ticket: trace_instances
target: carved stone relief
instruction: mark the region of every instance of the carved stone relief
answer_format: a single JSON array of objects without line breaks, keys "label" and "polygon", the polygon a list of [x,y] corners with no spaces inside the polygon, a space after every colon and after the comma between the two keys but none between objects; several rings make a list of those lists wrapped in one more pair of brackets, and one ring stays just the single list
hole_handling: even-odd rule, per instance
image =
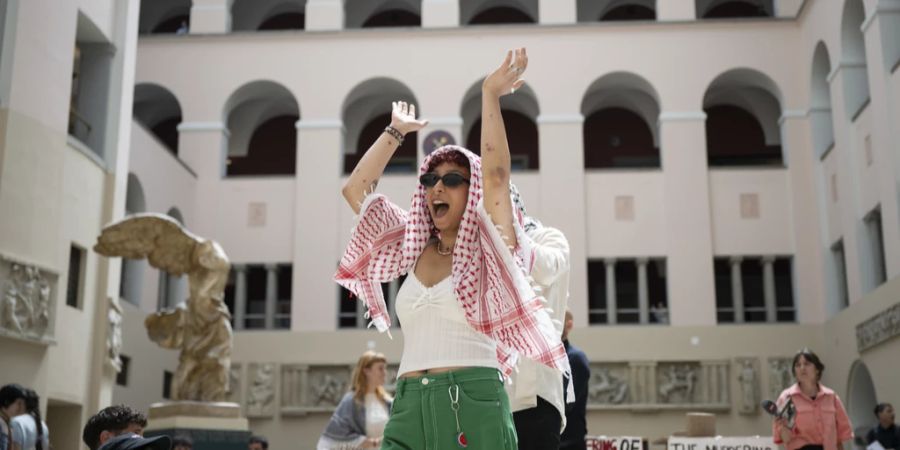
[{"label": "carved stone relief", "polygon": [[0,316],[0,333],[26,339],[42,341],[52,339],[50,325],[54,308],[54,295],[57,276],[36,266],[16,261],[0,256]]},{"label": "carved stone relief", "polygon": [[351,369],[347,366],[320,366],[318,367],[310,367],[308,375],[308,382],[306,390],[307,407],[335,407],[339,403],[343,396],[350,389],[350,383]]},{"label": "carved stone relief", "polygon": [[[759,369],[755,366],[753,378],[742,370],[743,358],[735,361],[725,360],[600,362],[592,364],[588,390],[588,403],[592,409],[705,409],[721,411],[731,408],[730,396],[731,364],[737,364],[735,376],[739,383],[759,385]],[[270,417],[276,414],[302,414],[331,412],[350,389],[352,365],[330,365],[245,363],[245,374],[238,365],[232,367],[230,381],[235,387],[229,391],[228,399],[236,402],[243,401],[247,417]],[[398,364],[389,364],[385,387],[390,393],[395,393]],[[238,394],[242,382],[245,389],[243,399]],[[745,405],[756,398],[737,399]]]},{"label": "carved stone relief", "polygon": [[794,380],[792,370],[792,358],[768,358],[769,370],[769,395],[768,399],[773,401],[776,400],[782,391],[793,384]]},{"label": "carved stone relief", "polygon": [[738,385],[740,388],[740,400],[738,403],[738,411],[743,414],[756,414],[759,410],[758,406],[760,402],[759,393],[759,379],[758,358],[737,358],[735,361]]},{"label": "carved stone relief", "polygon": [[859,352],[862,352],[880,344],[896,336],[900,336],[900,303],[898,303],[857,325],[856,329],[857,347]]},{"label": "carved stone relief", "polygon": [[591,377],[588,388],[588,403],[595,404],[625,404],[630,402],[629,396],[630,392],[629,387],[629,372],[626,364],[596,364],[591,367]]},{"label": "carved stone relief", "polygon": [[698,377],[698,367],[692,363],[660,363],[657,370],[659,402],[665,404],[688,404],[697,402],[695,395],[697,391]]},{"label": "carved stone relief", "polygon": [[272,363],[249,364],[247,374],[248,380],[246,400],[246,407],[247,415],[252,417],[269,416],[274,414],[276,406],[275,392],[277,372],[277,365]]}]

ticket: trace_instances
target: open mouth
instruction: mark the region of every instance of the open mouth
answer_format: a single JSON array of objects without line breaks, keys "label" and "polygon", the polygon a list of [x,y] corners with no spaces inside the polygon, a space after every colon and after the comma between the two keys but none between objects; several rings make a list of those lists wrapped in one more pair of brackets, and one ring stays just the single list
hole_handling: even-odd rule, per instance
[{"label": "open mouth", "polygon": [[443,201],[439,200],[432,201],[432,207],[433,213],[435,218],[440,218],[446,215],[449,210],[449,204]]}]

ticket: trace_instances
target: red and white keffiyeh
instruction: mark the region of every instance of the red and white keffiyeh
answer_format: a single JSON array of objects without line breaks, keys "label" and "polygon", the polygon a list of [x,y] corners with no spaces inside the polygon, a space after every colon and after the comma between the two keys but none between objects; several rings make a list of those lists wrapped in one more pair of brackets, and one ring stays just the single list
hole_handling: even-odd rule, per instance
[{"label": "red and white keffiyeh", "polygon": [[[466,208],[460,224],[452,257],[452,281],[457,298],[470,326],[496,341],[498,363],[504,374],[510,375],[520,354],[570,375],[567,354],[540,297],[530,286],[525,268],[530,267],[533,253],[521,225],[522,216],[514,229],[520,246],[512,254],[483,206],[481,158],[460,146],[443,146],[426,158],[420,169],[420,175],[426,171],[432,158],[444,152],[460,152],[469,159],[471,175]],[[392,203],[383,195],[371,193],[361,205],[359,219],[334,279],[366,303],[369,317],[380,332],[388,331],[390,323],[380,284],[393,280],[410,271],[434,234],[434,227],[426,203],[424,186],[418,184],[409,213]]]}]

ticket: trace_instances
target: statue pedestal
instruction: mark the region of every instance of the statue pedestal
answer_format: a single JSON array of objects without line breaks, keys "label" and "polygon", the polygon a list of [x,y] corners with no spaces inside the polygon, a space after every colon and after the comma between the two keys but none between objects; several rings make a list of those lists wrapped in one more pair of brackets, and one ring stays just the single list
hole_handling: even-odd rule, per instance
[{"label": "statue pedestal", "polygon": [[149,408],[148,425],[145,430],[145,436],[149,437],[161,435],[190,437],[193,441],[193,450],[246,450],[250,435],[248,419],[241,417],[240,407],[237,403],[215,402],[174,401],[154,404]]}]

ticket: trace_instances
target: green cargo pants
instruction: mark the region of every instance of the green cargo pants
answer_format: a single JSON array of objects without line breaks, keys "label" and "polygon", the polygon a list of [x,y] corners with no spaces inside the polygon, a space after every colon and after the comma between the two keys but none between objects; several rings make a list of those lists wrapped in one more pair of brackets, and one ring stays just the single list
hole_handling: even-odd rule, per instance
[{"label": "green cargo pants", "polygon": [[453,450],[464,448],[475,450],[517,450],[517,437],[508,399],[498,370],[489,368],[469,368],[455,371],[398,380],[391,415],[384,432],[381,450]]}]

